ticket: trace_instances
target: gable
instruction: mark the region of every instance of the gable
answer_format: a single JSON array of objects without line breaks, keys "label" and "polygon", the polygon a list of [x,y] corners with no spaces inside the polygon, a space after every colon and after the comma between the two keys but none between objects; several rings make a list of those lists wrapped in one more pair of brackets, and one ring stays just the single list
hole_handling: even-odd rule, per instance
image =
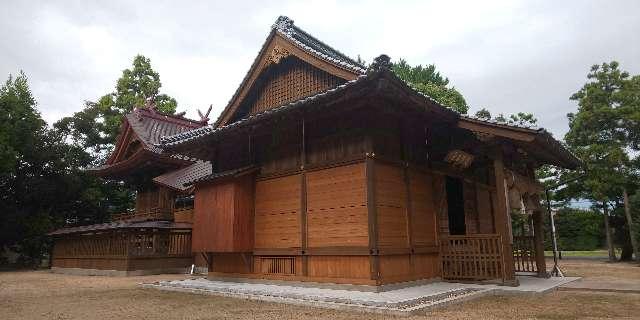
[{"label": "gable", "polygon": [[294,101],[313,95],[339,85],[345,82],[345,80],[313,66],[305,62],[294,56],[287,56],[279,59],[278,63],[273,63],[266,67],[258,78],[254,83],[244,100],[240,102],[238,110],[231,120],[232,122],[248,115],[252,115]]},{"label": "gable", "polygon": [[[355,79],[364,72],[334,58],[330,55],[319,50],[315,50],[310,46],[292,37],[293,33],[304,36],[306,41],[314,41],[318,45],[327,46],[290,24],[288,31],[274,27],[246,76],[229,103],[213,126],[218,127],[231,123],[245,115],[251,114],[252,108],[254,113],[260,110],[265,110],[282,104],[277,103],[283,101],[290,102],[295,97],[299,99],[327,89],[349,80]],[[274,87],[282,87],[283,84],[276,84],[279,80],[274,77],[280,73],[280,80],[285,79],[299,81],[303,84],[309,85],[311,89],[302,88],[283,93]],[[298,68],[299,71],[290,70],[291,74],[285,75],[286,71],[284,67],[278,68],[281,63],[286,65],[297,59],[306,64],[297,66],[288,66],[293,69]],[[254,106],[247,106],[257,99],[263,99]],[[257,88],[266,89],[261,98]],[[273,91],[266,87],[268,83],[270,78]],[[328,85],[313,84],[327,81]],[[309,75],[314,79],[306,79],[303,75]],[[297,82],[289,82],[288,85],[295,86]],[[276,95],[284,95],[277,98],[267,98]]]},{"label": "gable", "polygon": [[125,119],[121,128],[120,131],[121,132],[116,141],[116,144],[112,153],[105,163],[106,165],[110,165],[124,160],[128,158],[140,149],[142,149],[139,138],[138,138],[126,119]]}]

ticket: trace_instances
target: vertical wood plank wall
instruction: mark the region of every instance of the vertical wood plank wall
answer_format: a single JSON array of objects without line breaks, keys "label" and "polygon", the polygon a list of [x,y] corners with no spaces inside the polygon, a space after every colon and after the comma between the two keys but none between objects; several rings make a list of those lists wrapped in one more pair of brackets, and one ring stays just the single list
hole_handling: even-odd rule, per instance
[{"label": "vertical wood plank wall", "polygon": [[436,249],[437,241],[437,227],[432,195],[432,178],[430,174],[408,169],[396,164],[384,164],[377,162],[376,167],[375,182],[378,223],[378,242],[380,250],[380,275],[377,283],[383,284],[429,278],[433,278],[439,276],[439,266],[438,253]]},{"label": "vertical wood plank wall", "polygon": [[256,181],[255,202],[255,249],[286,248],[301,248],[300,217],[300,199],[301,189],[300,176],[297,174],[288,176],[266,180]]},{"label": "vertical wood plank wall", "polygon": [[[212,256],[212,272],[214,276],[239,275],[256,278],[377,285],[440,277],[439,238],[448,235],[448,231],[444,175],[394,163],[373,160],[373,184],[376,225],[375,233],[370,231],[367,200],[367,173],[365,161],[338,166],[305,171],[285,176],[259,178],[255,182],[253,221],[253,252],[215,252]],[[469,234],[493,231],[491,190],[465,181],[464,192],[466,221]],[[217,191],[198,190],[207,197],[198,196],[196,202],[196,212],[201,205],[198,201],[205,201],[219,210],[230,210],[229,206],[218,202],[228,197],[224,184],[220,184]],[[229,225],[228,217],[220,217],[214,223]],[[374,250],[369,249],[371,236],[376,237]],[[210,235],[210,239],[224,242],[220,235]],[[219,226],[213,230],[224,233]],[[247,230],[236,234],[241,236]],[[194,229],[194,237],[199,235]]]},{"label": "vertical wood plank wall", "polygon": [[307,241],[309,248],[320,247],[334,247],[347,246],[351,247],[368,245],[368,224],[367,215],[364,164],[351,165],[309,172],[306,176],[307,194]]},{"label": "vertical wood plank wall", "polygon": [[233,180],[199,185],[196,191],[194,206],[193,241],[193,252],[251,252],[254,246],[253,229],[253,177],[248,175]]}]

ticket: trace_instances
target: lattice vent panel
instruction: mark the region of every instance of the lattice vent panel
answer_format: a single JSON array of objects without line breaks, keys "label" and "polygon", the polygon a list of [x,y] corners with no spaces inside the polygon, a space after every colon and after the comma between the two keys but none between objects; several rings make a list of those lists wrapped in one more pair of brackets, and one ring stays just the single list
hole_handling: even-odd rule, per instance
[{"label": "lattice vent panel", "polygon": [[267,74],[256,91],[256,98],[251,107],[251,114],[253,114],[313,95],[339,85],[345,81],[328,73],[312,66],[294,57],[290,57],[282,60],[279,64],[271,66]]}]

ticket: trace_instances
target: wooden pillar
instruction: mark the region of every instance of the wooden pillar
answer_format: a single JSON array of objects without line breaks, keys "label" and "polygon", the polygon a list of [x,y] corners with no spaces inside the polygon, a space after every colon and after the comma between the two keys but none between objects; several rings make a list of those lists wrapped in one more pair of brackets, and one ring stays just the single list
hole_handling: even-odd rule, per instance
[{"label": "wooden pillar", "polygon": [[301,188],[301,205],[300,214],[301,234],[302,274],[307,277],[308,274],[308,256],[307,251],[308,247],[307,210],[307,195],[306,172],[306,142],[305,121],[304,116],[301,121],[301,143],[300,150]]},{"label": "wooden pillar", "polygon": [[506,186],[505,181],[503,160],[501,151],[496,151],[494,159],[494,170],[496,186],[496,205],[494,218],[494,222],[496,233],[500,235],[502,239],[502,251],[504,264],[503,269],[505,284],[512,285],[519,285],[515,277],[515,271],[511,235],[509,219],[510,219],[509,210],[507,203]]},{"label": "wooden pillar", "polygon": [[[536,205],[534,208],[532,217],[533,221],[533,227],[535,250],[536,263],[536,267],[538,271],[538,277],[546,278],[550,276],[549,275],[546,270],[546,263],[544,253],[544,237],[543,214],[543,210],[541,210],[540,206]],[[540,200],[537,196],[533,196],[530,202],[538,205]]]},{"label": "wooden pillar", "polygon": [[406,121],[400,121],[398,127],[400,128],[399,133],[400,142],[402,147],[402,151],[401,155],[403,162],[403,178],[406,195],[405,200],[406,229],[407,237],[407,245],[410,251],[410,269],[411,276],[415,276],[415,262],[412,219],[413,217],[412,198],[411,191],[411,181],[409,165],[410,146],[406,138],[408,135],[406,131],[409,125]]},{"label": "wooden pillar", "polygon": [[375,196],[375,165],[372,136],[367,136],[367,150],[365,163],[366,185],[366,199],[368,214],[368,230],[369,240],[370,262],[371,279],[376,280],[379,284],[379,267],[378,244],[377,212]]}]

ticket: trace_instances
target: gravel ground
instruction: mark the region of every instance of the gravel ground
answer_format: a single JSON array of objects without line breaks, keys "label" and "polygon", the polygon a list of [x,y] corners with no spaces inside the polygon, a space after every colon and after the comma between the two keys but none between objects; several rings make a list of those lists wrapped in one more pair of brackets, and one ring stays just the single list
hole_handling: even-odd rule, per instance
[{"label": "gravel ground", "polygon": [[[294,319],[298,320],[313,319],[385,319],[393,317],[379,315],[329,310],[211,296],[198,295],[139,288],[137,283],[186,278],[186,276],[170,275],[118,278],[94,276],[77,276],[54,274],[44,271],[0,272],[0,319],[167,319]],[[573,292],[556,292],[536,297],[512,296],[487,297],[468,302],[430,311],[422,315],[402,319],[538,319],[638,319],[640,312],[640,294]],[[572,261],[563,265],[568,274],[596,278],[635,279],[640,278],[640,268],[630,264],[612,264],[590,261]]]}]

